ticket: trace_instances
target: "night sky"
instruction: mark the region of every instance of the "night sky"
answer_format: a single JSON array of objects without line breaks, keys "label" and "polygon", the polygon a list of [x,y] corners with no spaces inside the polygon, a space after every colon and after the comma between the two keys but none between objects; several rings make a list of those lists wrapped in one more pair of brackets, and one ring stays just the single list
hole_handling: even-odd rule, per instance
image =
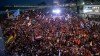
[{"label": "night sky", "polygon": [[[53,4],[53,0],[0,0],[0,6],[11,5],[36,5],[44,1],[45,2],[50,5],[51,4]],[[59,0],[60,4],[64,3],[66,1],[66,3],[69,3],[79,1],[85,1],[83,2],[89,1],[94,2],[95,1],[99,1],[100,3],[100,0],[63,0]]]},{"label": "night sky", "polygon": [[[32,5],[36,5],[44,1],[48,4],[52,4],[53,2],[53,0],[0,0],[0,6],[11,5],[30,5],[28,4]],[[70,2],[75,2],[76,0],[59,0],[59,1],[61,4],[65,2],[66,1],[69,3]]]}]

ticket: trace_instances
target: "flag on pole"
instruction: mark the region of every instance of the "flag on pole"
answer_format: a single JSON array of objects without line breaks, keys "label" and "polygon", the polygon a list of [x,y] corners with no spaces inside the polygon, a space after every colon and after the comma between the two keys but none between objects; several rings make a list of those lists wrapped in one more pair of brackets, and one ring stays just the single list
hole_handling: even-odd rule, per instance
[{"label": "flag on pole", "polygon": [[18,9],[19,10],[15,10],[17,11],[13,13],[15,14],[13,14],[15,18],[16,17],[19,15],[20,15],[20,10]]},{"label": "flag on pole", "polygon": [[39,36],[35,37],[35,39],[39,39],[43,37],[42,36]]},{"label": "flag on pole", "polygon": [[13,36],[9,36],[8,40],[5,42],[6,44],[12,41],[13,41],[14,37]]},{"label": "flag on pole", "polygon": [[25,18],[27,19],[25,20],[29,20],[29,16]]},{"label": "flag on pole", "polygon": [[7,44],[14,41],[14,40],[16,36],[16,32],[13,37],[13,35],[8,36],[8,38],[6,42],[5,43]]},{"label": "flag on pole", "polygon": [[80,25],[83,29],[84,27],[84,23],[82,22],[81,21]]}]

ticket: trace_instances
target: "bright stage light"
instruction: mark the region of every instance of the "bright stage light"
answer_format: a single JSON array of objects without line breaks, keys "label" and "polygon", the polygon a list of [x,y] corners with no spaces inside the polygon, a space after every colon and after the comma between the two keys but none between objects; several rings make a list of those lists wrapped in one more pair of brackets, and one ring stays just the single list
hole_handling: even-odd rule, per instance
[{"label": "bright stage light", "polygon": [[61,10],[59,9],[55,9],[52,11],[54,14],[58,14],[61,13]]}]

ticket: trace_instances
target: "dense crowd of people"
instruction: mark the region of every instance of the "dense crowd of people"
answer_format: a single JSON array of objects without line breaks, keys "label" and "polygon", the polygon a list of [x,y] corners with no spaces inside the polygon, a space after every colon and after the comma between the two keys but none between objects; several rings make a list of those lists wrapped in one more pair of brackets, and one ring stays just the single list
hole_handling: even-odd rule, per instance
[{"label": "dense crowd of people", "polygon": [[90,22],[92,21],[82,19],[74,15],[69,12],[64,12],[62,16],[55,15],[54,17],[51,13],[44,11],[46,10],[40,9],[36,9],[38,10],[28,10],[21,13],[17,18],[18,19],[7,19],[3,21],[2,26],[5,39],[6,40],[5,43],[7,54],[13,56],[99,56],[100,54],[100,24],[96,24],[95,22]]}]

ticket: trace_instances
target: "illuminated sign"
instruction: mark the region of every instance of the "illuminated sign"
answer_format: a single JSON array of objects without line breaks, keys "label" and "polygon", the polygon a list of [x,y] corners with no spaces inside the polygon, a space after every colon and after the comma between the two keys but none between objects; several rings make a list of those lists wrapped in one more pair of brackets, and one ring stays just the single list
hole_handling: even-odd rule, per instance
[{"label": "illuminated sign", "polygon": [[92,14],[100,14],[100,5],[84,5],[83,9],[83,13]]}]

